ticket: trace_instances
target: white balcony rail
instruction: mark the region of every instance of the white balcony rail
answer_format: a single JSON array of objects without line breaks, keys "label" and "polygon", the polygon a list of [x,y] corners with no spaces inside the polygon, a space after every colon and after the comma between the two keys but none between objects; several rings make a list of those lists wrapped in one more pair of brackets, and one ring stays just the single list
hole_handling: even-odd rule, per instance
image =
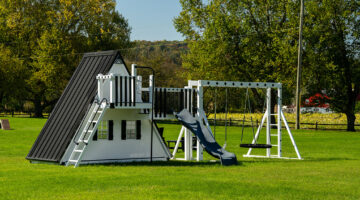
[{"label": "white balcony rail", "polygon": [[99,99],[107,98],[110,105],[110,107],[136,107],[136,103],[151,103],[149,102],[143,102],[141,97],[144,90],[142,87],[142,76],[124,76],[116,74],[112,74],[106,75],[99,74],[96,78],[98,81],[98,95]]}]

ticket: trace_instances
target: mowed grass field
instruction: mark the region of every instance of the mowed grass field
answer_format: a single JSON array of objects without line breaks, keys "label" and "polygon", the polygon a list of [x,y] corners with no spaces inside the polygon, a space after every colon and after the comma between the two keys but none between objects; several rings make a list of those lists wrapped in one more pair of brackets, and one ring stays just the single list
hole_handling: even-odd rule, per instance
[{"label": "mowed grass field", "polygon": [[[47,119],[15,118],[10,118],[10,123],[13,130],[7,131],[0,130],[0,199],[360,199],[360,132],[353,133],[328,131],[312,131],[308,130],[292,131],[304,160],[261,159],[243,158],[242,155],[248,150],[239,147],[241,135],[241,127],[228,127],[227,151],[236,153],[239,162],[237,166],[224,167],[217,162],[188,162],[176,161],[148,163],[138,163],[111,165],[92,165],[75,168],[57,165],[41,164],[31,164],[25,158],[42,127]],[[165,139],[176,139],[180,129],[180,125],[158,124],[165,129]],[[284,156],[295,156],[294,150],[284,130],[283,143]],[[216,136],[221,146],[224,141],[224,127],[217,127]],[[246,141],[251,140],[251,129],[246,129]],[[204,159],[215,159],[204,153]],[[263,150],[255,153],[264,153]]]}]

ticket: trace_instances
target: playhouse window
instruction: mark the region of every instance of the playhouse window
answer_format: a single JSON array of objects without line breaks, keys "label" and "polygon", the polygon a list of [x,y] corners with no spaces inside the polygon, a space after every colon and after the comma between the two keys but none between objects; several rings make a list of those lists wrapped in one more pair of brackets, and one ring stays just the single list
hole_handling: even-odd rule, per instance
[{"label": "playhouse window", "polygon": [[108,121],[101,121],[98,127],[98,139],[108,139]]},{"label": "playhouse window", "polygon": [[121,136],[122,141],[123,140],[132,139],[140,140],[141,138],[141,120],[132,121],[122,120]]},{"label": "playhouse window", "polygon": [[136,139],[136,121],[126,121],[126,139]]}]

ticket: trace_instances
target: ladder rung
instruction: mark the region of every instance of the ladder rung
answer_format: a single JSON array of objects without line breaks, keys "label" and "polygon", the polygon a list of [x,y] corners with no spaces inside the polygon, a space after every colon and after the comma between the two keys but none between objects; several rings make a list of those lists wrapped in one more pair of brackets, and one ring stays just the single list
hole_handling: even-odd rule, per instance
[{"label": "ladder rung", "polygon": [[278,136],[278,134],[271,134],[271,136]]},{"label": "ladder rung", "polygon": [[101,110],[97,111],[93,111],[93,113],[102,113],[104,111],[99,111]]},{"label": "ladder rung", "polygon": [[277,116],[279,114],[269,114],[272,116]]},{"label": "ladder rung", "polygon": [[92,123],[93,122],[97,123],[99,121],[94,120],[94,121],[89,120],[88,122]]},{"label": "ladder rung", "polygon": [[79,161],[77,160],[68,160],[68,162],[78,163],[77,162]]},{"label": "ladder rung", "polygon": [[83,152],[83,150],[74,150],[74,152]]},{"label": "ladder rung", "polygon": [[271,145],[274,147],[278,147],[278,145]]},{"label": "ladder rung", "polygon": [[88,138],[87,140],[85,139],[81,139],[83,140],[78,140],[78,143],[88,143]]},{"label": "ladder rung", "polygon": [[270,124],[270,126],[278,126],[278,124]]},{"label": "ladder rung", "polygon": [[88,132],[89,133],[93,131],[93,130],[94,129],[90,130],[84,131],[86,130],[82,131],[85,133]]},{"label": "ladder rung", "polygon": [[84,143],[86,141],[82,139],[80,139],[76,142],[80,143]]}]

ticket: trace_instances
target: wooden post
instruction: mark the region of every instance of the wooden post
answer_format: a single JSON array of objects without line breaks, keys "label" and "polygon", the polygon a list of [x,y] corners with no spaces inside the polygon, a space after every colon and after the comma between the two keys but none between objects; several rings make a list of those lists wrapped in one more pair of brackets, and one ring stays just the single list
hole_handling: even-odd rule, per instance
[{"label": "wooden post", "polygon": [[298,56],[298,65],[297,69],[296,94],[296,122],[295,127],[296,129],[300,129],[300,115],[301,97],[301,77],[302,59],[302,38],[303,24],[303,20],[304,4],[303,0],[301,0],[300,10],[300,14],[299,33],[299,37]]},{"label": "wooden post", "polygon": [[318,121],[316,121],[316,125],[315,130],[318,130]]}]

